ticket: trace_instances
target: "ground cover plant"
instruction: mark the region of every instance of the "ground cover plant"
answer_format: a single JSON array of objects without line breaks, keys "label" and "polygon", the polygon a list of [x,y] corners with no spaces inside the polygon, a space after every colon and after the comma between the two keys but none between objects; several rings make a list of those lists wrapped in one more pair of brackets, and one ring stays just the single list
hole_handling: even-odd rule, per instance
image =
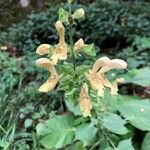
[{"label": "ground cover plant", "polygon": [[[149,95],[150,78],[149,57],[150,41],[149,37],[143,37],[138,35],[131,37],[135,39],[128,47],[118,52],[109,52],[107,57],[105,53],[98,52],[93,43],[88,43],[89,40],[85,40],[88,33],[84,34],[83,39],[78,36],[83,34],[74,31],[83,25],[88,18],[81,5],[71,8],[73,2],[69,0],[67,4],[64,8],[58,8],[58,15],[52,12],[56,22],[52,28],[52,32],[49,36],[55,37],[55,40],[50,42],[44,39],[40,42],[33,42],[31,38],[29,47],[25,46],[23,52],[21,48],[24,42],[19,43],[20,47],[14,47],[18,45],[17,39],[14,45],[1,46],[0,57],[0,71],[1,76],[0,83],[1,88],[0,107],[1,114],[0,121],[0,145],[1,149],[18,149],[22,150],[33,149],[38,150],[45,149],[98,149],[107,150],[115,149],[119,150],[126,149],[145,150],[149,149],[149,139],[150,123],[149,112],[150,104],[149,100],[150,94]],[[42,42],[47,44],[40,44],[35,53],[35,47]],[[44,81],[46,81],[41,87],[40,84]],[[48,23],[46,22],[48,28],[51,28]],[[5,35],[1,35],[3,41]],[[32,47],[32,51],[28,50]]]}]

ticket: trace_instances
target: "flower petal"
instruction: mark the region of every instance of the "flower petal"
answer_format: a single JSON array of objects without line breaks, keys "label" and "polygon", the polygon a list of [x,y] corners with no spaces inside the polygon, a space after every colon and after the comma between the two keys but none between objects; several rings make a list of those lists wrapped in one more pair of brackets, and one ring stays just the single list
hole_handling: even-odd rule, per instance
[{"label": "flower petal", "polygon": [[92,106],[90,98],[88,94],[88,88],[86,84],[83,84],[85,85],[81,88],[80,97],[80,101],[79,105],[80,103],[80,108],[82,112],[84,117],[86,117],[91,116],[91,112]]},{"label": "flower petal", "polygon": [[67,58],[67,56],[68,48],[66,43],[62,44],[60,43],[58,44],[57,45],[55,51],[55,52],[52,56],[52,58],[51,56],[52,63],[56,65],[59,59],[60,60],[66,60]]},{"label": "flower petal", "polygon": [[82,38],[81,38],[74,44],[74,48],[76,52],[79,52],[84,46],[84,42]]},{"label": "flower petal", "polygon": [[65,44],[65,37],[64,39],[65,33],[65,29],[61,21],[57,21],[55,25],[55,27],[59,34],[59,43],[63,44],[64,42]]},{"label": "flower petal", "polygon": [[40,85],[39,92],[47,92],[53,90],[57,84],[59,79],[57,75],[51,75],[45,83],[41,86]]},{"label": "flower petal", "polygon": [[38,47],[36,50],[36,53],[40,55],[48,54],[50,50],[51,45],[47,44],[42,44],[39,46]]},{"label": "flower petal", "polygon": [[110,60],[109,68],[110,67],[112,69],[116,68],[117,69],[126,69],[127,67],[127,63],[124,61],[120,59],[114,59]]},{"label": "flower petal", "polygon": [[51,73],[56,74],[57,74],[54,66],[51,61],[47,58],[40,58],[36,60],[36,65],[39,67],[45,68],[49,70]]},{"label": "flower petal", "polygon": [[92,70],[93,72],[97,72],[101,67],[106,66],[109,64],[110,60],[109,58],[105,56],[106,57],[102,57],[97,60],[96,61],[93,66]]}]

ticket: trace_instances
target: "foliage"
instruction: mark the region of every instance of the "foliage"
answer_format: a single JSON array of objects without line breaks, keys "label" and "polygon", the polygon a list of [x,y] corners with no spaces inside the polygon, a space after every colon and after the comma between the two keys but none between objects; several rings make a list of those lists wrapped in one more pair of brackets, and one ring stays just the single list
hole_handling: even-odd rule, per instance
[{"label": "foliage", "polygon": [[[75,58],[88,58],[88,61],[84,61],[83,65],[76,67],[76,72],[68,61],[72,61],[71,57],[64,63],[60,63],[57,67],[58,72],[63,73],[63,77],[60,79],[59,86],[56,86],[55,90],[47,94],[42,94],[37,91],[39,84],[48,77],[48,73],[36,68],[34,61],[37,59],[33,51],[38,44],[43,43],[55,43],[58,37],[54,35],[55,30],[52,25],[57,19],[55,15],[55,9],[59,10],[59,18],[66,26],[68,22],[68,14],[67,9],[59,9],[59,6],[52,7],[47,10],[37,14],[33,13],[26,18],[23,22],[10,28],[8,33],[2,33],[0,39],[3,44],[7,42],[8,50],[5,52],[0,49],[0,73],[1,77],[0,82],[0,114],[0,148],[5,149],[17,149],[22,150],[35,149],[39,150],[50,149],[63,149],[70,150],[79,149],[83,150],[88,149],[117,150],[141,150],[148,150],[150,145],[149,134],[150,126],[149,109],[150,105],[149,100],[149,90],[150,82],[149,74],[150,70],[149,65],[149,55],[150,43],[148,37],[143,37],[149,35],[148,19],[149,19],[147,6],[139,6],[137,2],[135,6],[127,3],[120,4],[120,3],[114,4],[100,3],[100,6],[94,3],[89,6],[83,6],[88,13],[86,16],[87,20],[83,21],[81,25],[77,24],[82,20],[75,20],[75,24],[76,30],[81,29],[81,32],[77,31],[74,37],[75,41],[81,34],[88,41],[95,41],[97,45],[103,45],[106,39],[113,38],[120,42],[119,39],[122,37],[126,39],[135,38],[132,42],[127,44],[130,46],[119,53],[109,52],[109,53],[121,58],[126,59],[130,70],[127,73],[116,71],[108,73],[110,80],[123,76],[127,81],[120,87],[119,93],[130,93],[125,92],[127,87],[135,94],[131,96],[123,95],[117,95],[113,96],[109,94],[109,90],[106,89],[104,98],[99,98],[94,90],[89,90],[89,95],[91,98],[94,109],[92,112],[92,117],[84,118],[78,104],[79,100],[80,87],[88,80],[85,77],[89,71],[92,59],[95,59],[95,48],[93,44],[85,44],[82,50],[82,54],[76,54]],[[131,87],[139,87],[147,91],[147,95],[145,99],[141,98],[143,93],[138,92],[138,96]],[[128,16],[127,21],[124,26],[120,20],[120,16]],[[17,56],[13,54],[17,48]],[[10,42],[15,45],[9,47]],[[76,10],[76,5],[72,7]],[[77,62],[78,65],[82,62]],[[67,40],[69,35],[67,34]]]},{"label": "foliage", "polygon": [[[104,49],[113,48],[114,53],[115,52],[126,46],[127,41],[125,40],[130,40],[134,38],[134,35],[145,36],[150,36],[149,30],[150,32],[149,19],[150,21],[149,14],[149,4],[133,2],[134,3],[112,3],[102,2],[98,5],[97,3],[93,3],[89,6],[83,5],[78,6],[85,8],[86,12],[86,21],[82,22],[82,24],[77,24],[77,30],[76,34],[74,38],[78,40],[78,37],[83,37],[86,41],[93,42],[97,45]],[[54,23],[57,19],[55,15],[53,15],[59,8],[58,4],[57,6],[53,6],[46,10],[40,13],[32,13],[27,16],[21,23],[12,25],[8,30],[8,34],[5,35],[5,39],[0,36],[0,42],[6,44],[10,42],[21,49],[26,53],[34,50],[37,45],[44,42],[48,42],[52,43],[56,42],[57,38],[54,34],[55,30],[53,26]],[[74,5],[73,8],[76,9],[77,5]],[[61,8],[60,11],[64,11]],[[104,44],[107,42],[109,44]]]},{"label": "foliage", "polygon": [[[12,57],[6,52],[0,50],[0,73],[1,77],[0,82],[0,89],[1,87],[0,93],[1,97],[0,98],[0,111],[1,115],[0,120],[0,146],[4,148],[9,147],[9,148],[13,147],[19,149],[25,147],[24,149],[29,149],[28,140],[33,142],[36,137],[34,137],[34,133],[28,131],[32,129],[36,122],[44,117],[45,118],[53,114],[52,110],[58,109],[62,110],[59,103],[57,103],[57,98],[60,99],[55,93],[47,96],[46,95],[38,94],[37,91],[38,86],[38,82],[42,77],[42,71],[40,76],[37,75],[39,72],[32,61],[30,56],[26,57],[22,57],[18,58]],[[47,103],[47,99],[52,99],[55,97],[54,102],[53,100],[49,103]],[[44,71],[43,74],[47,74]],[[60,95],[61,97],[61,92]]]}]

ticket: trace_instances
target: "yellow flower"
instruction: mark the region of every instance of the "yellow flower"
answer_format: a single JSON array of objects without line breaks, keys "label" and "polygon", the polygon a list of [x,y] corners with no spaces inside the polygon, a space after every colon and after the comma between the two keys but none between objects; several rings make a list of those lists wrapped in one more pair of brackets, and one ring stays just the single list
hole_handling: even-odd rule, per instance
[{"label": "yellow flower", "polygon": [[116,94],[118,92],[118,88],[117,83],[119,80],[114,81],[117,82],[112,84],[107,78],[105,74],[107,72],[112,69],[126,69],[127,65],[128,64],[124,61],[120,59],[113,59],[111,60],[107,57],[103,57],[99,59],[94,63],[92,70],[90,70],[88,76],[87,74],[88,81],[89,79],[90,84],[93,89],[99,91],[97,92],[99,96],[103,97],[104,95],[104,91],[105,87],[107,87],[111,89],[111,94]]},{"label": "yellow flower", "polygon": [[80,99],[80,103],[79,103],[81,111],[82,111],[84,117],[86,117],[91,116],[91,112],[92,106],[90,98],[88,94],[88,87],[85,83],[82,88],[81,86]]},{"label": "yellow flower", "polygon": [[54,53],[51,58],[52,62],[52,63],[56,65],[59,59],[60,60],[66,60],[67,58],[67,54],[68,50],[67,45],[65,41],[65,30],[63,24],[59,21],[57,21],[55,25],[55,27],[59,34],[59,42],[56,46],[55,51],[54,49]]},{"label": "yellow flower", "polygon": [[125,81],[125,79],[123,78],[118,78],[120,79],[116,79],[114,83],[112,83],[111,89],[111,93],[112,95],[116,95],[118,92],[118,84],[124,83]]},{"label": "yellow flower", "polygon": [[40,44],[36,50],[36,53],[40,55],[48,54],[50,50],[50,45],[48,44],[41,44],[41,46]]},{"label": "yellow flower", "polygon": [[84,42],[82,38],[80,38],[74,45],[74,49],[76,52],[80,52],[80,51],[84,46]]},{"label": "yellow flower", "polygon": [[7,50],[9,48],[6,46],[1,46],[0,49],[3,50]]},{"label": "yellow flower", "polygon": [[47,81],[41,86],[40,85],[39,91],[42,92],[47,92],[53,90],[57,84],[59,80],[62,76],[63,75],[58,75],[54,66],[54,64],[52,64],[52,62],[47,58],[40,58],[36,60],[36,64],[38,67],[42,67],[43,68],[48,69],[51,74]]}]

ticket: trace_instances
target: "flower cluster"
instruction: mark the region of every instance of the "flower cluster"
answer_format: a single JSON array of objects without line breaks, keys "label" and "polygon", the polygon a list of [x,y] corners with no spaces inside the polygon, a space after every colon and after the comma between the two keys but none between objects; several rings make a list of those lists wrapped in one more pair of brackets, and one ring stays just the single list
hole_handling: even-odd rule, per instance
[{"label": "flower cluster", "polygon": [[[96,61],[93,66],[93,67],[89,72],[87,76],[87,78],[89,81],[90,85],[92,89],[97,91],[98,96],[103,97],[104,97],[104,92],[105,88],[110,88],[111,92],[112,95],[116,95],[118,91],[118,83],[123,83],[124,81],[124,79],[122,78],[117,79],[112,83],[107,79],[106,72],[113,69],[126,69],[127,67],[127,63],[124,61],[120,59],[112,59],[112,60],[107,57],[103,57],[96,60]],[[83,86],[81,89],[80,98],[80,107],[82,112],[85,117],[90,116],[91,116],[91,112],[92,106],[90,99],[88,95],[88,87]]]},{"label": "flower cluster", "polygon": [[56,48],[52,51],[51,47],[51,45],[47,44],[42,44],[37,48],[36,53],[40,55],[49,54],[49,53],[51,50],[53,53],[50,59],[48,58],[40,58],[36,60],[36,64],[39,68],[40,67],[47,69],[51,74],[47,81],[39,88],[40,93],[41,92],[47,92],[54,89],[57,84],[59,80],[62,76],[62,74],[60,75],[59,76],[55,68],[56,63],[57,65],[58,60],[66,60],[67,58],[68,47],[65,41],[65,30],[63,24],[59,21],[57,21],[55,25],[56,30],[58,31],[59,37],[59,42],[56,46]]},{"label": "flower cluster", "polygon": [[[61,21],[57,21],[55,25],[55,27],[59,35],[59,41],[55,48],[53,49],[51,45],[47,44],[42,44],[37,48],[36,53],[40,55],[48,54],[50,53],[52,54],[50,58],[40,58],[36,60],[36,65],[43,68],[47,69],[50,73],[50,77],[48,79],[39,89],[40,92],[47,92],[53,90],[57,84],[59,80],[63,75],[62,74],[58,74],[55,68],[59,60],[66,60],[69,47],[65,41],[65,29]],[[97,91],[97,95],[101,97],[104,97],[106,87],[110,89],[110,93],[113,95],[117,94],[118,90],[118,83],[120,83],[125,82],[123,78],[116,79],[115,81],[111,82],[107,79],[106,73],[111,70],[114,69],[126,69],[128,64],[124,61],[120,59],[110,59],[108,57],[104,57],[97,59],[91,70],[90,69],[86,77],[88,79],[89,83],[89,84],[92,89]],[[89,87],[87,83],[85,83],[81,88],[79,105],[84,117],[91,116],[92,105],[90,97],[88,93],[89,89]],[[73,48],[73,52],[77,53],[82,52],[83,48],[84,48],[85,44],[82,38],[81,38],[74,44]],[[73,15],[74,18],[83,17],[84,15],[84,10],[82,9],[78,9]]]}]

